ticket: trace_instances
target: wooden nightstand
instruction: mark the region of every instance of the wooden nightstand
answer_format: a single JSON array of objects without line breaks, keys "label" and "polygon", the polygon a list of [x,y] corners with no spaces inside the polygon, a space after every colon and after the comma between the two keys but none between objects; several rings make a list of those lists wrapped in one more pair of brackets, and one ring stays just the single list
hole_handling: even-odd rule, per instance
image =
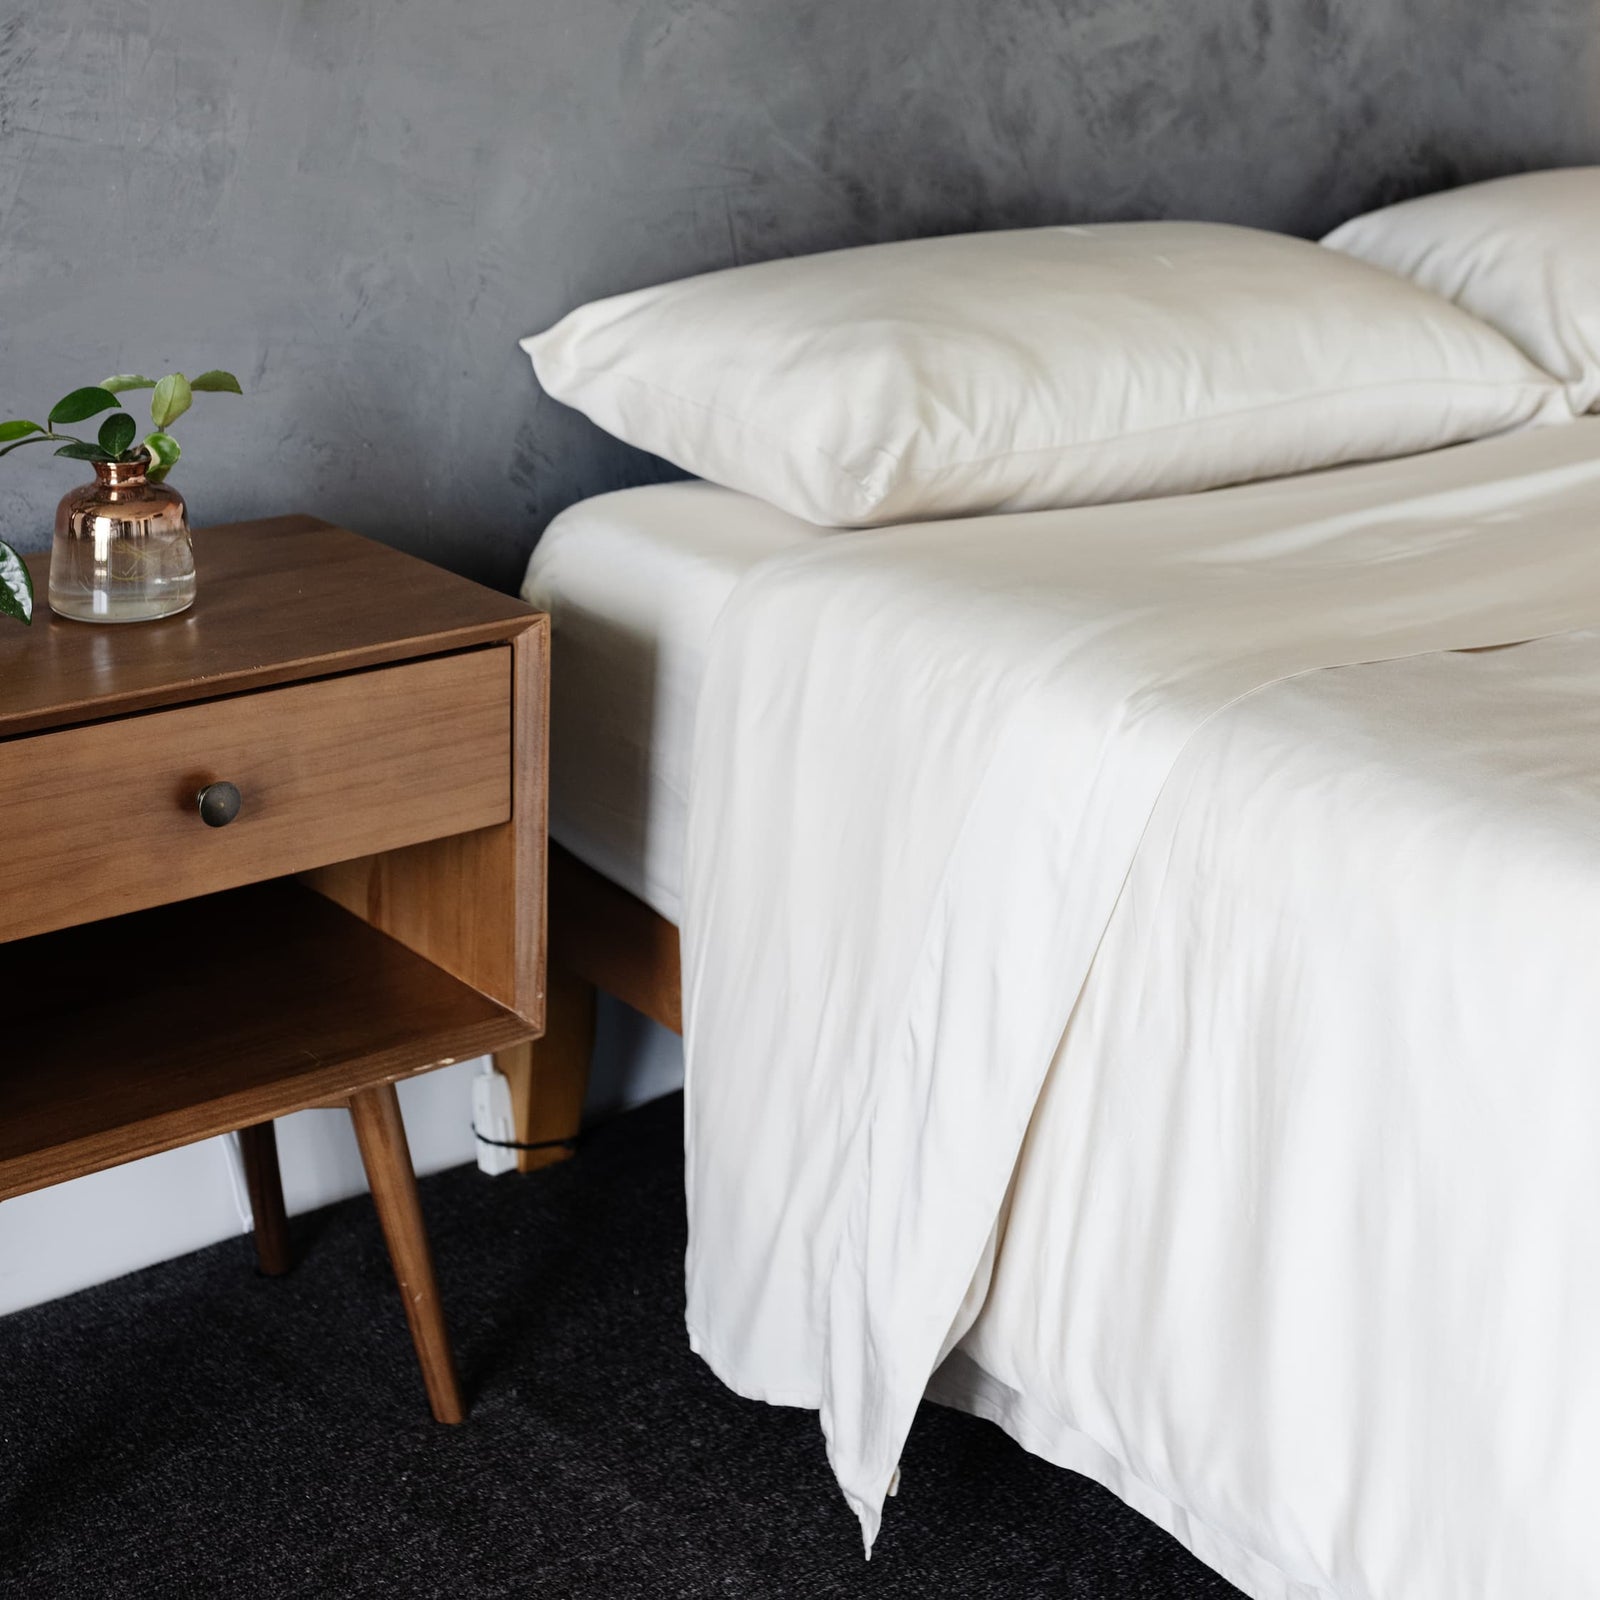
[{"label": "wooden nightstand", "polygon": [[[0,1199],[223,1132],[241,1130],[263,1268],[288,1265],[272,1118],[311,1106],[349,1107],[436,1418],[456,1422],[463,1413],[393,1084],[432,1067],[524,1044],[543,1029],[548,621],[518,602],[313,518],[293,517],[197,532],[199,599],[193,611],[158,623],[99,627],[39,614],[32,629],[0,629],[0,819],[6,842],[0,873]],[[48,561],[29,562],[42,596]]]}]

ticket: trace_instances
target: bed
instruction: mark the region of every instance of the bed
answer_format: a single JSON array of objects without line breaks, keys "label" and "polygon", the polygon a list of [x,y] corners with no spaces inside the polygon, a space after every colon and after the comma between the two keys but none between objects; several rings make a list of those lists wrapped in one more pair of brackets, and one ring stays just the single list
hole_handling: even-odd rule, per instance
[{"label": "bed", "polygon": [[[735,1391],[820,1412],[831,1465],[871,1552],[917,1406],[926,1395],[996,1421],[1028,1449],[1107,1484],[1256,1600],[1450,1599],[1587,1592],[1587,1507],[1600,1480],[1599,1167],[1599,994],[1588,972],[1600,933],[1600,419],[1587,414],[1589,282],[1554,305],[1546,366],[1529,365],[1529,296],[1507,301],[1520,338],[1496,331],[1493,283],[1463,321],[1448,296],[1272,238],[1140,227],[946,242],[619,297],[532,343],[541,381],[622,433],[739,488],[680,483],[594,499],[559,518],[531,562],[525,593],[555,619],[552,960],[574,987],[596,983],[687,1034],[687,1324],[691,1345]],[[828,378],[855,357],[871,406],[841,411]],[[1590,251],[1600,173],[1572,213]]]},{"label": "bed", "polygon": [[[1600,638],[1600,596],[1592,581],[1565,588],[1563,616],[1541,615],[1543,643],[1468,652],[1408,651],[1401,660],[1276,678],[1217,717],[1157,817],[1081,1003],[1025,1132],[1030,1155],[1004,1173],[1007,1223],[988,1239],[929,1394],[998,1422],[1034,1452],[1102,1480],[1254,1597],[1433,1593],[1441,1552],[1454,1551],[1450,1594],[1580,1593],[1588,1550],[1565,1543],[1599,1474],[1600,1389],[1559,1350],[1599,1326],[1593,1286],[1540,1275],[1595,1256],[1594,1081],[1412,1075],[1357,1028],[1312,1053],[1296,1029],[1344,1019],[1340,989],[1381,986],[1398,927],[1448,928],[1441,981],[1509,971],[1569,1047],[1600,1025],[1558,964],[1531,971],[1517,941],[1544,923],[1568,950],[1599,950]],[[552,829],[567,853],[553,916],[553,949],[570,926],[581,971],[677,1026],[678,912],[694,707],[718,615],[749,572],[812,559],[838,538],[727,489],[683,483],[599,498],[559,523],[531,566],[528,596],[553,610],[558,645],[554,764],[595,778],[583,793],[555,797]],[[1591,527],[1600,517],[1600,421],[1400,462],[1199,498],[1193,509],[1233,529],[1253,502],[1284,528],[1326,520],[1330,490],[1419,518],[1460,517],[1459,495],[1482,497],[1491,528],[1564,504]],[[1335,960],[1295,968],[1302,1020],[1281,1015],[1285,951],[1258,932],[1239,982],[1217,981],[1216,940],[1249,943],[1237,896],[1267,897],[1305,859],[1325,861],[1277,915],[1333,918]],[[1464,1258],[1422,1211],[1385,1253],[1370,1242],[1397,1222],[1384,1174],[1423,1149],[1436,1191],[1471,1205],[1475,1246]],[[1477,868],[1521,852],[1527,901],[1443,909],[1428,896],[1456,872],[1465,847]],[[1420,1481],[1448,1486],[1439,1520],[1377,1553],[1339,1534],[1415,1502]],[[764,1367],[702,1349],[736,1389],[764,1398],[817,1406],[819,1394],[783,1392],[784,1353]],[[1487,1436],[1464,1440],[1446,1414],[1503,1383],[1495,1416],[1518,1436],[1509,1460]],[[1364,1321],[1406,1277],[1430,1279],[1431,1316],[1364,1332]],[[1304,1104],[1280,1104],[1256,1080],[1289,1051],[1305,1064]],[[763,1154],[789,1175],[770,1191],[799,1217],[791,1168],[815,1130],[802,1123]],[[1248,1286],[1275,1254],[1298,1261],[1279,1306],[1260,1304]],[[1116,1004],[1132,973],[1190,1001],[1172,1009]],[[1509,1204],[1503,1188],[1533,1161],[1547,1173],[1546,1206]],[[1209,939],[1185,927],[1197,900],[1162,901],[1163,880],[1204,883]],[[1510,1357],[1540,1339],[1564,1388],[1557,1398]],[[1463,1037],[1527,1013],[1457,1000]],[[1371,1205],[1331,1216],[1319,1185],[1370,1183]],[[1496,1250],[1528,1296],[1517,1319],[1485,1272]],[[1266,1015],[1290,1034],[1233,1054],[1246,1019]],[[1077,1218],[1070,1264],[1051,1256],[1066,1195]],[[1451,1327],[1498,1321],[1499,1341],[1465,1341],[1456,1366]],[[1281,1119],[1274,1138],[1223,1113],[1229,1102]],[[1518,1502],[1523,1526],[1475,1548],[1466,1530],[1506,1527],[1506,1504]],[[1365,1056],[1376,1067],[1353,1091],[1332,1067]],[[1489,1058],[1513,1062],[1533,1041],[1495,1036]],[[1127,1258],[1127,1238],[1158,1223],[1148,1258]],[[1261,1226],[1262,1194],[1283,1207],[1282,1229]],[[783,1304],[751,1310],[752,1324],[797,1313]],[[1440,825],[1441,796],[1474,794]],[[1183,1017],[1182,1037],[1164,1037],[1154,1020]],[[1396,1419],[1366,1436],[1351,1417]],[[619,562],[645,580],[618,593]],[[1338,1502],[1354,1481],[1373,1504]],[[1369,889],[1414,878],[1384,902]],[[1547,1231],[1571,1209],[1559,1251]],[[1267,1187],[1235,1183],[1231,1161]],[[1550,1499],[1521,1506],[1533,1480]],[[750,1136],[747,1107],[725,1112]]]}]

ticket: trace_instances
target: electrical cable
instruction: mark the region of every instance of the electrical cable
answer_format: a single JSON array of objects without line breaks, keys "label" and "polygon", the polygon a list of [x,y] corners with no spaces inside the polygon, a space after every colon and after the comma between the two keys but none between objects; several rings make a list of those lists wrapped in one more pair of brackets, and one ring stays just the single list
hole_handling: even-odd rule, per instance
[{"label": "electrical cable", "polygon": [[575,1152],[579,1143],[577,1138],[556,1139],[532,1142],[495,1139],[482,1134],[474,1125],[469,1124],[474,1137],[480,1142],[492,1147],[523,1151],[534,1151],[557,1148],[563,1148]]}]

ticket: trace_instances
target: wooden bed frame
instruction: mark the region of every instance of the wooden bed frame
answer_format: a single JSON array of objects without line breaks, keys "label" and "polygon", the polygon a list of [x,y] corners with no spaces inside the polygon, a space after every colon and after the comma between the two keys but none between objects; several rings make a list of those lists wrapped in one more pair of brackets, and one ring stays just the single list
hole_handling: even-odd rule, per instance
[{"label": "wooden bed frame", "polygon": [[594,1040],[596,990],[603,990],[674,1032],[682,1033],[679,929],[641,901],[552,842],[549,852],[547,1000],[543,1037],[495,1055],[496,1066],[510,1080],[517,1142],[519,1170],[530,1171],[570,1157],[579,1128]]}]

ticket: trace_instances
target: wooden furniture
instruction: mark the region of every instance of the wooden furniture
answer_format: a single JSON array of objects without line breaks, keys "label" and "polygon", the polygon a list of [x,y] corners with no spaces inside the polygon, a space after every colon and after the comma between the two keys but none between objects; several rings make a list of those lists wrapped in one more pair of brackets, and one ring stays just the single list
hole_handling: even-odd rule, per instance
[{"label": "wooden furniture", "polygon": [[543,1038],[498,1056],[500,1067],[511,1078],[518,1143],[546,1147],[519,1152],[519,1168],[530,1171],[570,1153],[558,1143],[575,1133],[586,1086],[593,1042],[596,989],[605,991],[674,1032],[682,1033],[680,937],[678,928],[640,900],[554,844],[549,857],[549,993]]},{"label": "wooden furniture", "polygon": [[[271,1119],[308,1106],[348,1106],[406,1308],[434,1416],[456,1422],[463,1414],[394,1086],[397,1079],[489,1051],[522,1052],[543,1026],[548,622],[520,603],[306,516],[198,531],[199,600],[192,612],[156,623],[103,628],[39,615],[32,629],[0,628],[0,968],[5,984],[4,1056],[0,1058],[0,1199],[235,1128],[240,1131],[262,1270],[285,1271],[290,1251]],[[41,595],[48,561],[30,562]]]}]

